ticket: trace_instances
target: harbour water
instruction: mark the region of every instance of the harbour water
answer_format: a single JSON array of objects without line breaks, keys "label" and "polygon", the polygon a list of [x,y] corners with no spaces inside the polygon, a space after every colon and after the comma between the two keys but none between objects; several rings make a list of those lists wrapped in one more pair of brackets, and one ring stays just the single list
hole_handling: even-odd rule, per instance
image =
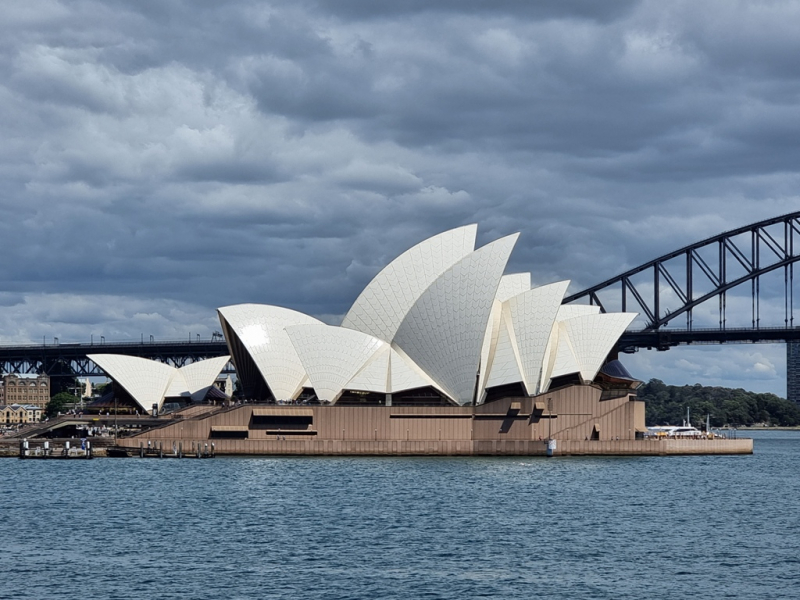
[{"label": "harbour water", "polygon": [[800,586],[800,431],[754,431],[755,454],[745,456],[502,458],[219,458],[207,461],[168,461],[129,459],[98,459],[90,461],[40,461],[0,460],[0,534],[4,557],[0,598],[517,598],[799,598]]}]

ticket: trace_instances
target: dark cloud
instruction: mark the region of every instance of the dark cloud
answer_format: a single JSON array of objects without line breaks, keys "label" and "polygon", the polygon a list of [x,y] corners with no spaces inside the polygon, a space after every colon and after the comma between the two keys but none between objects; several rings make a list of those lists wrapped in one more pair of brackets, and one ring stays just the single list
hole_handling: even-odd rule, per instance
[{"label": "dark cloud", "polygon": [[629,11],[636,2],[628,1],[608,3],[589,0],[580,0],[566,3],[555,0],[545,0],[537,2],[521,3],[514,0],[497,0],[493,2],[484,2],[480,0],[398,0],[390,3],[374,2],[367,0],[345,0],[337,2],[314,2],[313,5],[319,10],[346,19],[392,19],[433,13],[457,15],[470,14],[502,14],[534,19],[586,19],[606,22],[618,18]]},{"label": "dark cloud", "polygon": [[[798,209],[800,75],[796,3],[516,2],[213,2],[11,0],[5,4],[0,29],[0,233],[4,241],[4,277],[0,297],[0,340],[31,341],[43,336],[70,338],[206,335],[218,328],[214,308],[240,302],[274,303],[310,312],[334,324],[368,281],[392,258],[426,237],[452,227],[477,221],[481,245],[518,230],[522,234],[508,269],[532,272],[536,284],[571,278],[574,292],[679,247],[740,225]],[[690,358],[705,370],[686,370],[679,359],[642,353],[630,360],[647,373],[721,380],[731,375],[719,356]],[[736,355],[737,372],[782,392],[781,347]],[[765,283],[765,307],[782,292],[778,279]],[[731,297],[734,306],[750,292]]]}]

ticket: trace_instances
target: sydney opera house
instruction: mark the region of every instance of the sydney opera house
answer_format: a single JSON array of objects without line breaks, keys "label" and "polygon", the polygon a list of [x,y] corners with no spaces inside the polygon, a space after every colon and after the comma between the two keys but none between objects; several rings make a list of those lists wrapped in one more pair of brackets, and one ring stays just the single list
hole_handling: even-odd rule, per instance
[{"label": "sydney opera house", "polygon": [[594,381],[617,340],[636,315],[632,313],[602,314],[594,306],[561,306],[569,281],[532,288],[530,273],[503,274],[518,235],[508,236],[475,250],[476,225],[471,225],[437,235],[408,250],[382,270],[361,293],[338,327],[329,326],[307,315],[281,307],[249,304],[219,308],[219,316],[246,397],[259,400],[294,400],[303,395],[331,405],[479,405],[499,396],[535,396],[566,383],[589,384]]},{"label": "sydney opera house", "polygon": [[[147,433],[149,441],[214,443],[218,452],[273,454],[544,454],[548,439],[575,453],[626,453],[627,445],[638,443],[645,429],[643,404],[634,394],[638,384],[613,355],[618,339],[635,317],[635,313],[601,313],[596,306],[562,304],[569,281],[533,286],[530,273],[505,273],[518,233],[475,248],[477,225],[469,225],[436,235],[411,248],[382,269],[357,298],[339,326],[328,325],[311,316],[283,307],[254,304],[221,307],[218,313],[231,356],[201,362],[179,369],[140,359],[104,356],[91,357],[146,411],[170,397],[201,398],[229,358],[234,363],[243,400],[223,408],[200,403],[175,422]],[[129,445],[143,442],[131,437]]]}]

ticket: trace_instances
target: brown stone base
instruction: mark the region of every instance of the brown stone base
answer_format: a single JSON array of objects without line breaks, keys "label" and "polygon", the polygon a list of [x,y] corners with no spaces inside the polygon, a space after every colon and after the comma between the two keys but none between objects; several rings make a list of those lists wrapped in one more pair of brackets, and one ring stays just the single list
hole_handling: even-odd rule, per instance
[{"label": "brown stone base", "polygon": [[591,385],[576,385],[549,392],[538,397],[508,398],[477,406],[423,407],[401,406],[343,406],[243,405],[175,419],[132,438],[121,439],[118,444],[135,449],[150,446],[168,452],[180,447],[184,455],[213,444],[217,454],[260,455],[481,455],[485,456],[506,455],[528,456],[547,455],[546,439],[556,439],[555,455],[637,455],[698,454],[747,454],[753,451],[752,439],[683,440],[653,440],[635,439],[645,432],[644,403],[629,395],[601,401],[601,388]]}]

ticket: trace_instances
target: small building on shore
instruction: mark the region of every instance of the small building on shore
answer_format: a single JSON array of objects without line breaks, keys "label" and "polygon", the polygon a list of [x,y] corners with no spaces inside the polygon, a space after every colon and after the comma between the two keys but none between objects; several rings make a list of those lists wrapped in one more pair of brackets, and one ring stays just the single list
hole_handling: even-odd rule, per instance
[{"label": "small building on shore", "polygon": [[35,423],[41,421],[43,414],[43,408],[35,405],[27,405],[14,404],[10,405],[0,405],[0,423],[7,425],[12,424],[20,424]]}]

